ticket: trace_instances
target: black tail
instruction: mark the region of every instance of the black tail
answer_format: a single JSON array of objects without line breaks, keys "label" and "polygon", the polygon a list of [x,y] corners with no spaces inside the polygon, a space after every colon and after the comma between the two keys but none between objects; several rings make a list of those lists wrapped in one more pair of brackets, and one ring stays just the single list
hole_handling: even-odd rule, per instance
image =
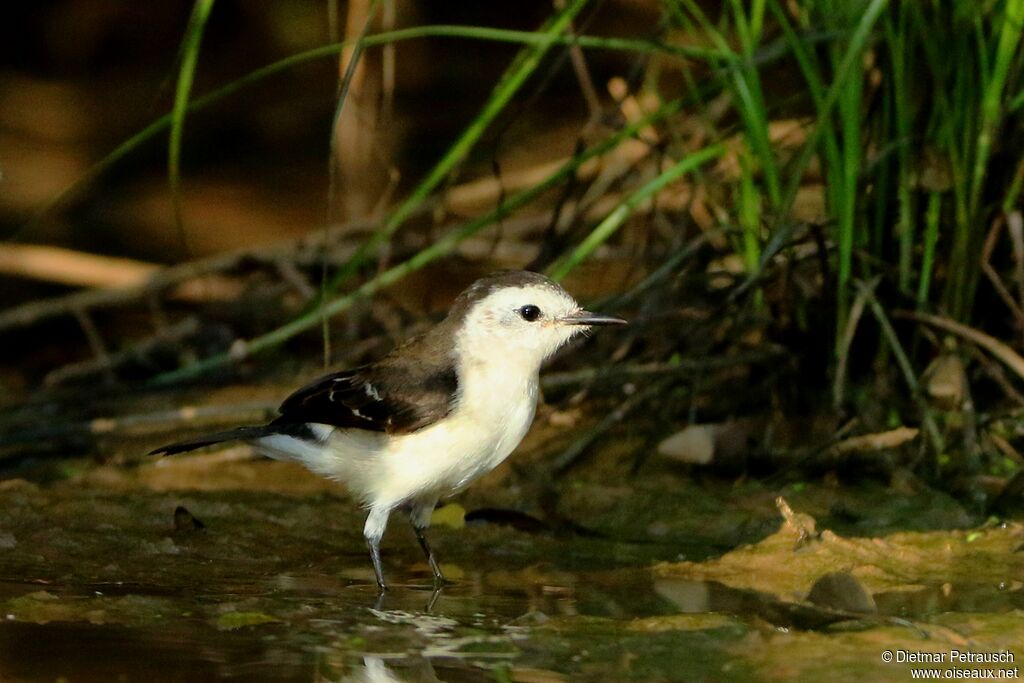
[{"label": "black tail", "polygon": [[202,436],[169,444],[150,451],[149,455],[172,455],[197,449],[207,446],[230,441],[256,439],[278,431],[268,425],[262,426],[239,427],[234,429]]}]

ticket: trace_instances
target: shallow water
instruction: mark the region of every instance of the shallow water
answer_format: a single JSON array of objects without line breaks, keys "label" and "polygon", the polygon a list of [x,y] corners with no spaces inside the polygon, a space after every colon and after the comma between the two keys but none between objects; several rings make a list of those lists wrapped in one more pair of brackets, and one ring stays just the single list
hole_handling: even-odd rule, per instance
[{"label": "shallow water", "polygon": [[[384,541],[385,572],[394,587],[379,598],[360,535],[361,515],[343,496],[317,489],[303,495],[268,493],[261,484],[293,476],[269,462],[249,487],[167,490],[87,476],[46,486],[8,480],[0,491],[0,681],[502,681],[821,680],[907,680],[910,665],[881,662],[887,648],[1011,650],[1024,657],[1024,527],[992,523],[961,531],[941,529],[965,514],[944,498],[913,517],[925,529],[870,538],[836,536],[800,513],[784,524],[768,490],[680,483],[662,505],[653,493],[665,480],[623,491],[579,480],[563,497],[567,517],[578,512],[595,530],[549,528],[515,512],[469,515],[487,520],[456,529],[438,523],[431,535],[452,585],[435,593],[412,534],[396,515]],[[843,530],[889,529],[912,497],[881,505],[882,489],[816,490],[791,490],[793,508],[816,511],[821,526],[846,520]],[[837,570],[855,577],[853,591],[863,590],[874,605],[865,613],[843,595],[813,604],[806,599],[816,578]],[[229,464],[232,482],[244,478],[248,463]],[[837,497],[845,499],[841,514],[829,516]]]},{"label": "shallow water", "polygon": [[[592,574],[500,574],[493,584],[482,574],[435,594],[425,587],[398,586],[380,599],[370,586],[313,576],[277,575],[253,584],[174,589],[163,586],[102,584],[76,586],[0,583],[6,614],[0,629],[0,659],[6,680],[58,680],[191,681],[215,679],[305,681],[491,681],[756,679],[757,671],[736,654],[751,637],[785,636],[789,628],[758,622],[770,613],[771,598],[712,582],[653,579],[641,572],[622,570]],[[897,592],[876,596],[881,614],[923,620],[952,611],[987,608],[1020,618],[1024,592],[975,586],[962,588],[926,587],[915,593]],[[906,637],[916,636],[912,626],[903,626]]]}]

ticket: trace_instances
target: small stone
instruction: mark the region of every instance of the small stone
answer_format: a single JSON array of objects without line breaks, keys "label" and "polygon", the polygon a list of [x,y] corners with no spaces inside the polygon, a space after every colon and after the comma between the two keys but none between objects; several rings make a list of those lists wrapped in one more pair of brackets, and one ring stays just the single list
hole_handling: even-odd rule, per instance
[{"label": "small stone", "polygon": [[713,461],[715,453],[715,436],[714,425],[698,424],[691,425],[662,441],[657,448],[657,452],[664,457],[688,464],[706,465]]},{"label": "small stone", "polygon": [[808,596],[808,601],[818,606],[839,611],[872,614],[877,612],[877,606],[871,595],[855,577],[848,572],[833,572],[821,576],[814,584]]},{"label": "small stone", "polygon": [[656,521],[647,526],[647,532],[649,536],[656,537],[662,537],[667,535],[671,531],[671,527],[663,521]]},{"label": "small stone", "polygon": [[195,517],[183,506],[178,506],[174,512],[174,525],[175,531],[181,533],[202,532],[206,530],[206,526],[202,521]]},{"label": "small stone", "polygon": [[936,358],[925,372],[925,386],[927,394],[940,406],[946,409],[956,408],[962,401],[965,391],[965,371],[960,357],[954,353],[947,353]]}]

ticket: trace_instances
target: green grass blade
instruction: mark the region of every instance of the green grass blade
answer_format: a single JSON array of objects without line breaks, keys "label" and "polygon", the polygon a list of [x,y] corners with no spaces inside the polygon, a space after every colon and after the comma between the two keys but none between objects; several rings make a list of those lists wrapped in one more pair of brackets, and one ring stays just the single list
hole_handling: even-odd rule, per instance
[{"label": "green grass blade", "polygon": [[1024,30],[1024,0],[1006,0],[1003,19],[996,48],[995,62],[990,77],[985,80],[981,109],[981,122],[978,129],[972,176],[970,186],[969,214],[977,218],[984,178],[992,147],[993,137],[1001,120],[1005,85],[1011,66],[1020,61],[1022,30]]},{"label": "green grass blade", "polygon": [[717,144],[686,156],[670,168],[642,186],[627,197],[602,221],[589,234],[569,255],[555,263],[549,270],[549,275],[557,281],[563,278],[610,238],[634,212],[637,206],[661,190],[667,185],[710,160],[721,156],[724,152],[724,146]]},{"label": "green grass blade", "polygon": [[847,80],[855,70],[861,68],[861,57],[870,37],[875,23],[889,0],[871,0],[861,16],[849,40],[846,50],[839,61],[832,84],[826,92],[818,111],[818,117],[797,159],[789,170],[790,180],[782,200],[780,213],[777,219],[781,221],[789,212],[795,199],[807,167],[828,124],[828,117],[841,94]]},{"label": "green grass blade", "polygon": [[[669,45],[651,40],[636,40],[573,35],[545,36],[530,32],[457,25],[425,25],[367,36],[362,42],[365,47],[377,46],[412,40],[435,37],[535,45],[550,40],[559,45],[576,45],[588,49],[635,52],[643,54],[660,54],[676,58],[712,60],[722,58],[718,51]],[[51,212],[64,205],[107,170],[168,128],[171,123],[171,113],[158,118],[124,141],[88,169],[71,184],[40,209],[22,226],[22,230],[30,229]],[[205,109],[247,88],[274,76],[304,64],[338,55],[341,51],[353,45],[354,41],[344,41],[297,53],[257,69],[240,78],[188,102],[186,111],[191,114]],[[781,58],[782,54],[776,51],[764,55],[763,62],[769,62]]]},{"label": "green grass blade", "polygon": [[842,327],[847,319],[846,311],[852,274],[852,257],[856,226],[855,222],[856,190],[861,151],[859,126],[861,82],[861,59],[875,24],[887,4],[887,0],[873,0],[864,9],[857,21],[843,51],[835,50],[832,59],[834,65],[834,78],[817,107],[817,118],[799,155],[789,172],[791,176],[776,221],[788,215],[798,192],[804,173],[822,137],[832,134],[832,109],[838,104],[842,143],[839,162],[831,155],[836,151],[825,145],[830,156],[825,161],[836,165],[831,168],[829,195],[837,222],[838,240],[837,341],[842,337]]},{"label": "green grass blade", "polygon": [[185,120],[189,107],[189,99],[193,83],[204,28],[213,6],[215,0],[196,0],[191,14],[183,41],[181,53],[181,61],[170,119],[170,130],[168,146],[168,178],[173,207],[173,212],[176,228],[184,241],[185,235],[181,192],[180,167],[181,151]]},{"label": "green grass blade", "polygon": [[332,316],[347,310],[355,303],[398,281],[407,275],[450,253],[465,239],[512,214],[570,177],[587,161],[610,151],[627,139],[635,137],[640,130],[669,116],[681,108],[682,100],[675,100],[664,105],[649,115],[630,124],[564,164],[540,183],[508,198],[499,206],[487,214],[454,228],[428,247],[401,263],[377,275],[352,292],[327,302],[322,311],[314,310],[278,328],[236,347],[235,352],[218,354],[179,369],[158,376],[152,380],[152,384],[163,385],[195,377],[208,371],[275,347],[293,337],[318,325],[322,314]]},{"label": "green grass blade", "polygon": [[915,227],[914,209],[911,180],[910,139],[913,124],[908,91],[908,36],[907,7],[899,5],[896,17],[889,16],[886,26],[887,41],[892,69],[891,80],[886,95],[892,102],[892,114],[894,119],[897,150],[897,186],[898,220],[896,228],[899,242],[898,269],[899,291],[909,295],[911,289]]},{"label": "green grass blade", "polygon": [[921,268],[916,300],[918,309],[924,309],[929,299],[931,280],[935,265],[935,256],[938,239],[941,213],[941,202],[942,196],[938,191],[930,193],[925,219],[925,239],[921,263]]},{"label": "green grass blade", "polygon": [[753,2],[750,18],[745,13],[745,3],[740,0],[732,0],[730,5],[740,38],[742,52],[737,67],[732,73],[733,90],[739,101],[739,111],[744,123],[744,132],[760,163],[772,209],[778,206],[781,197],[779,173],[774,151],[770,139],[770,120],[758,71],[753,65],[753,61],[760,35],[765,5],[763,1]]},{"label": "green grass blade", "polygon": [[328,294],[353,275],[373,251],[391,237],[467,155],[493,121],[504,109],[518,90],[535,71],[550,48],[556,44],[554,37],[564,33],[589,0],[573,0],[553,18],[542,33],[549,39],[523,49],[499,81],[481,110],[443,156],[417,185],[409,195],[388,217],[380,228],[363,244],[334,277],[328,289]]},{"label": "green grass blade", "polygon": [[[359,37],[353,49],[338,89],[335,108],[332,120],[329,143],[327,217],[325,224],[325,240],[327,229],[336,215],[338,190],[338,171],[340,160],[340,153],[337,135],[345,102],[365,47],[365,39],[373,22],[380,4],[380,0],[372,0],[367,12]],[[322,314],[322,330],[324,365],[328,364],[331,353],[330,331],[327,316]],[[325,260],[321,265],[319,303],[327,299],[327,264]]]},{"label": "green grass blade", "polygon": [[935,453],[940,454],[944,452],[945,444],[928,404],[924,398],[913,367],[887,315],[871,289],[863,283],[858,282],[859,291],[864,295],[869,307],[882,330],[883,335],[896,359],[905,381],[920,409],[922,414],[921,418],[926,432],[930,439]]},{"label": "green grass blade", "polygon": [[[737,212],[742,235],[742,244],[741,251],[746,271],[749,276],[757,272],[762,256],[761,242],[762,238],[762,229],[761,194],[757,191],[754,180],[752,165],[747,153],[740,153],[740,175],[739,198]],[[763,302],[763,294],[759,288],[755,294],[755,307],[759,309]]]}]

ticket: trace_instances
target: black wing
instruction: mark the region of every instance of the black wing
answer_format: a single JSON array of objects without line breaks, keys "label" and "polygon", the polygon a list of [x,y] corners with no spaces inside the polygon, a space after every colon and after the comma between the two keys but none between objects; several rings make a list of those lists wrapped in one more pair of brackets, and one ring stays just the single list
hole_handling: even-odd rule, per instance
[{"label": "black wing", "polygon": [[457,376],[454,367],[426,371],[383,363],[331,374],[323,377],[298,390],[286,399],[280,407],[281,415],[273,424],[320,423],[346,429],[359,429],[397,434],[409,433],[432,424],[450,413],[457,393]]}]

